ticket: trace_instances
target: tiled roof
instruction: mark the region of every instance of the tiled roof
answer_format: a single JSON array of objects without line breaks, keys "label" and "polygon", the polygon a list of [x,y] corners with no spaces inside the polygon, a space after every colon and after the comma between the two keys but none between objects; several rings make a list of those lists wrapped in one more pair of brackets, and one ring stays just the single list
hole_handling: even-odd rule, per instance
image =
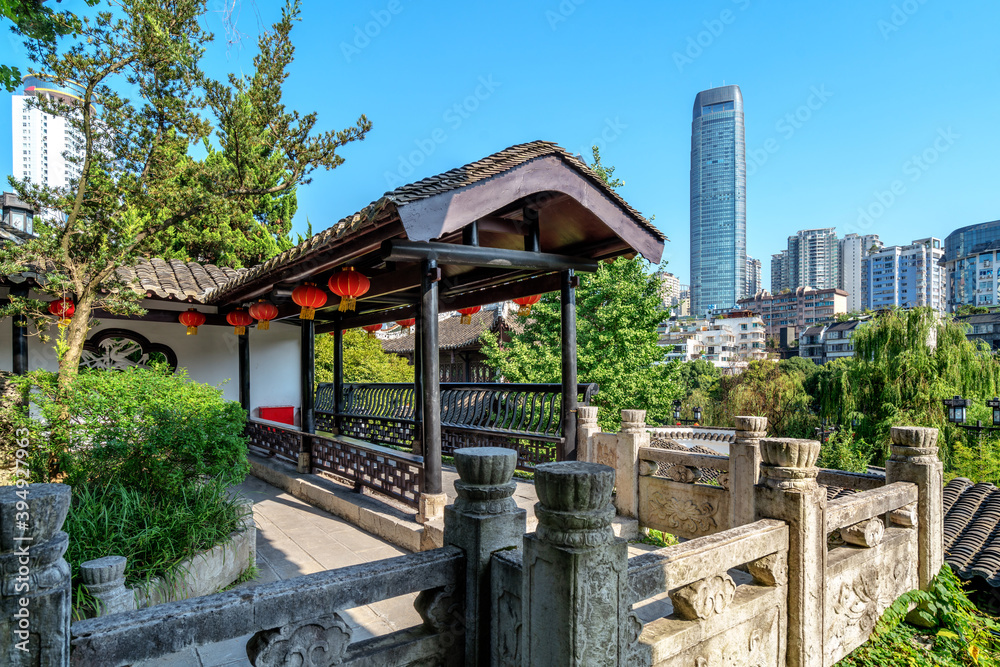
[{"label": "tiled roof", "polygon": [[[671,440],[665,439],[655,439],[650,441],[650,446],[665,449],[702,454],[713,456],[722,456],[719,452],[700,445],[696,445],[689,447]],[[701,478],[697,481],[700,483],[714,483],[724,471],[718,469],[708,468],[701,468]],[[657,474],[664,475],[666,470],[671,464],[659,463]]]},{"label": "tiled roof", "polygon": [[210,264],[204,265],[194,262],[184,262],[180,260],[167,260],[154,258],[147,260],[142,260],[133,266],[120,268],[116,272],[120,280],[130,284],[136,292],[144,293],[154,298],[167,299],[205,303],[208,292],[246,272],[246,268],[238,270],[227,267],[220,267]]},{"label": "tiled roof", "polygon": [[665,236],[591,170],[583,161],[554,143],[545,141],[535,141],[512,146],[475,162],[398,188],[385,194],[359,211],[342,219],[330,227],[291,249],[280,254],[242,274],[208,295],[209,300],[219,298],[240,286],[275,269],[286,265],[307,254],[317,251],[339,239],[373,224],[381,216],[384,220],[393,214],[395,206],[409,203],[461,188],[501,174],[534,159],[552,155],[559,157],[579,171],[640,222],[645,229],[660,240],[667,240]]},{"label": "tiled roof", "polygon": [[945,559],[960,577],[969,579],[977,575],[982,577],[995,587],[1000,586],[1000,489],[989,483],[974,483],[964,478],[954,478],[945,485],[943,499],[945,513],[944,526],[944,545]]},{"label": "tiled roof", "polygon": [[[520,324],[502,316],[498,309],[483,310],[471,316],[471,324],[461,324],[460,317],[450,317],[439,322],[439,349],[444,350],[456,349],[475,344],[483,333],[487,331],[496,331],[500,329],[520,329]],[[405,335],[381,341],[384,351],[397,354],[407,354],[412,353],[414,349],[415,333],[412,326],[411,331]]]}]

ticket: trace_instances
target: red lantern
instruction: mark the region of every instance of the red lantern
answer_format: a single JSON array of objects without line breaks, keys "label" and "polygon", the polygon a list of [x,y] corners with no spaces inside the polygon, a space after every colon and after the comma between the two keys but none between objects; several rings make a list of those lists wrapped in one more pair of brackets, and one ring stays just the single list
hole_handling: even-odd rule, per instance
[{"label": "red lantern", "polygon": [[308,282],[295,288],[292,293],[292,300],[302,308],[298,319],[313,320],[314,318],[316,309],[325,305],[327,298],[327,294],[312,283]]},{"label": "red lantern", "polygon": [[253,323],[253,319],[248,312],[242,309],[238,309],[229,313],[226,317],[227,322],[231,325],[235,327],[235,331],[236,335],[242,335],[246,333],[246,327]]},{"label": "red lantern", "polygon": [[367,325],[362,328],[368,333],[368,337],[375,338],[378,331],[382,329],[382,324],[373,324],[371,325]]},{"label": "red lantern", "polygon": [[270,321],[277,317],[278,313],[278,309],[268,301],[262,299],[257,303],[252,305],[249,309],[249,315],[258,321],[257,330],[268,330]]},{"label": "red lantern", "polygon": [[179,315],[179,322],[187,327],[186,335],[197,335],[198,331],[198,327],[204,324],[206,320],[206,316],[192,307],[185,312]]},{"label": "red lantern", "polygon": [[48,306],[48,310],[51,314],[60,318],[60,324],[65,325],[70,319],[75,311],[75,306],[72,299],[66,297],[49,302]]},{"label": "red lantern", "polygon": [[539,302],[541,298],[541,295],[532,295],[534,296],[521,297],[513,299],[514,303],[519,306],[517,313],[520,316],[529,316],[531,311],[531,306]]},{"label": "red lantern", "polygon": [[471,316],[481,311],[481,306],[475,306],[467,308],[460,309],[459,308],[457,312],[461,314],[460,324],[471,324]]},{"label": "red lantern", "polygon": [[337,274],[331,276],[328,282],[329,289],[342,299],[338,308],[339,312],[352,311],[356,309],[357,298],[362,296],[370,290],[370,280],[351,266]]},{"label": "red lantern", "polygon": [[410,318],[408,319],[397,320],[396,324],[405,329],[409,330],[415,323],[415,318]]}]

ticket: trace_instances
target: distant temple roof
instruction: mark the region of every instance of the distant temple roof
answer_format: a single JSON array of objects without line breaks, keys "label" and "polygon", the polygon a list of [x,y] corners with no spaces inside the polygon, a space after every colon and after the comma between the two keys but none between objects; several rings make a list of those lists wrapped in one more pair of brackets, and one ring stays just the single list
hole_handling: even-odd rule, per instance
[{"label": "distant temple roof", "polygon": [[[439,322],[439,350],[452,350],[478,345],[481,335],[488,331],[495,333],[511,330],[519,331],[523,325],[515,319],[504,315],[501,308],[485,310],[471,316],[471,324],[461,324],[459,317],[450,317]],[[414,350],[415,334],[412,330],[404,335],[382,340],[382,347],[385,352],[397,354],[412,354]]]}]

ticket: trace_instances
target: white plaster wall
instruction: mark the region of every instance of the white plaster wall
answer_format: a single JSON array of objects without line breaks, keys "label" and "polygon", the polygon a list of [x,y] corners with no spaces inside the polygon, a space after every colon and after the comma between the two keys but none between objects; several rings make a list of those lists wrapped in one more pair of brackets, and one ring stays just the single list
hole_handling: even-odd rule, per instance
[{"label": "white plaster wall", "polygon": [[[161,323],[107,319],[89,331],[88,337],[108,328],[125,329],[141,334],[152,342],[169,346],[177,356],[178,366],[187,369],[191,380],[221,387],[225,399],[239,401],[238,339],[231,326],[201,326],[196,336],[186,336],[186,328],[179,323]],[[301,405],[299,357],[300,332],[297,326],[274,322],[268,331],[250,330],[251,364],[251,414],[256,417],[256,408],[262,405],[293,405],[297,410]],[[50,342],[43,345],[35,335],[28,336],[29,370],[42,368],[54,371],[58,368],[53,339],[57,329],[54,324],[49,328]],[[12,320],[8,318],[0,321],[0,369],[12,371]]]}]

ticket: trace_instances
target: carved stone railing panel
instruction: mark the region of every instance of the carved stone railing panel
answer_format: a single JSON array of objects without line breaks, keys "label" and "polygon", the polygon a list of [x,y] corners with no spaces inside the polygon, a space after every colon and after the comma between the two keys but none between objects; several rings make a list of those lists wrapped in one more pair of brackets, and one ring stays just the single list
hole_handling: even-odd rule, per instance
[{"label": "carved stone railing panel", "polygon": [[[449,547],[332,570],[238,590],[73,623],[71,664],[75,666],[117,667],[176,653],[185,649],[253,634],[247,653],[255,667],[295,664],[392,665],[461,665],[462,625],[448,622],[454,605],[462,602],[439,594],[459,585],[466,559],[459,548]],[[420,598],[425,620],[424,625],[353,643],[343,611],[424,590],[433,592]]]},{"label": "carved stone railing panel", "polygon": [[656,471],[652,474],[679,482],[688,483],[703,483],[727,487],[729,476],[730,462],[729,457],[692,451],[681,445],[675,445],[661,440],[651,442],[650,447],[639,448],[639,460],[657,464]]},{"label": "carved stone railing panel", "polygon": [[638,516],[640,525],[688,539],[714,534],[729,528],[730,514],[729,508],[730,498],[728,491],[721,487],[675,481],[655,476],[639,476],[639,509]]}]

